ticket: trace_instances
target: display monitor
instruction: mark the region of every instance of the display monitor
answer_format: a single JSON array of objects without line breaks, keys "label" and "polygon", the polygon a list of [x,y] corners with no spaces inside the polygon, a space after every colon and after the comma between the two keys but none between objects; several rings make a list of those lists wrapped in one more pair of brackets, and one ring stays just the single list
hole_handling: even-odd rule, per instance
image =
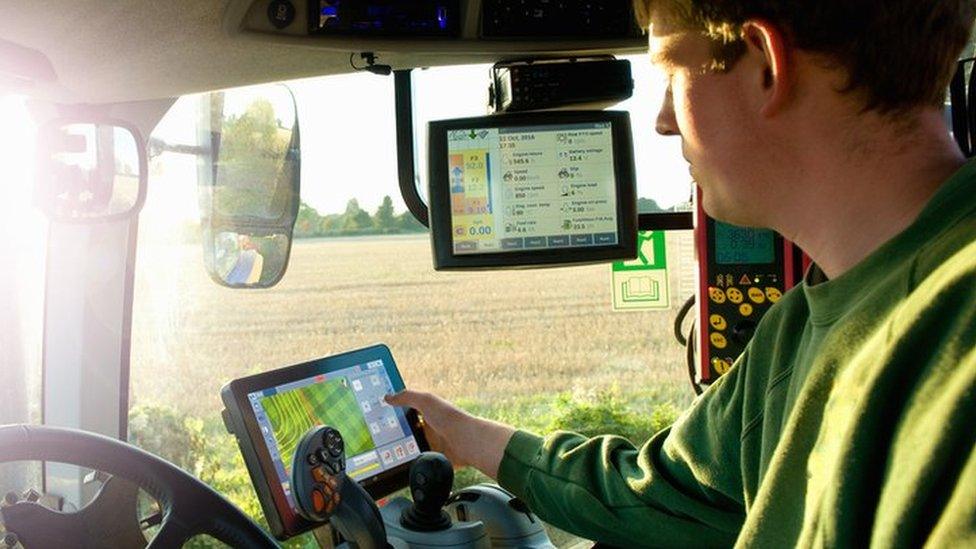
[{"label": "display monitor", "polygon": [[429,129],[429,195],[432,242],[436,269],[492,268],[583,263],[633,258],[636,254],[637,212],[629,113],[610,111],[559,111],[430,122]]},{"label": "display monitor", "polygon": [[740,227],[716,221],[715,226],[715,262],[720,265],[741,264],[772,264],[775,260],[774,232],[766,229]]},{"label": "display monitor", "polygon": [[294,454],[298,444],[306,433],[314,427],[327,425],[339,430],[345,443],[347,476],[360,483],[373,497],[381,497],[406,486],[409,464],[428,448],[414,411],[387,405],[383,396],[403,390],[404,386],[388,348],[382,345],[372,347],[233,381],[224,388],[223,397],[227,410],[228,426],[236,435],[263,508],[275,535],[284,540],[311,527],[299,514],[291,483]]}]

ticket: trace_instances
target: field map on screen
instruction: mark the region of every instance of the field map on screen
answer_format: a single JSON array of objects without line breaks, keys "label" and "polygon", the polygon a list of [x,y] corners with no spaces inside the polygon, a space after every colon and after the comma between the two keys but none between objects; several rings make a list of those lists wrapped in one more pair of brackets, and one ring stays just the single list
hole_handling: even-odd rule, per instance
[{"label": "field map on screen", "polygon": [[248,394],[254,416],[281,487],[292,508],[296,509],[291,487],[291,469],[295,451],[302,437],[312,428],[325,424],[338,429],[344,439],[348,477],[360,481],[405,464],[421,453],[403,409],[388,405],[383,397],[394,392],[394,387],[382,360],[377,359],[360,364],[254,392]]},{"label": "field map on screen", "polygon": [[345,443],[347,455],[357,455],[376,448],[356,397],[346,379],[329,380],[265,397],[260,400],[271,426],[284,464],[289,472],[295,450],[304,435],[314,426],[328,425],[340,430]]}]

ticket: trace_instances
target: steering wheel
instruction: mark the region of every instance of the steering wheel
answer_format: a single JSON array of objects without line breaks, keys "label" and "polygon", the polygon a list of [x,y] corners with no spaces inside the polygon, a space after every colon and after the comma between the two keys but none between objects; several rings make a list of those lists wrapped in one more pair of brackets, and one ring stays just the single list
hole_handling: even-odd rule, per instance
[{"label": "steering wheel", "polygon": [[76,430],[43,426],[11,425],[0,427],[0,464],[17,461],[47,461],[75,465],[100,471],[129,481],[157,500],[160,506],[163,518],[159,532],[148,545],[149,549],[180,547],[191,538],[205,533],[233,547],[261,548],[279,547],[273,538],[231,503],[204,483],[165,460],[125,443],[100,435]]}]

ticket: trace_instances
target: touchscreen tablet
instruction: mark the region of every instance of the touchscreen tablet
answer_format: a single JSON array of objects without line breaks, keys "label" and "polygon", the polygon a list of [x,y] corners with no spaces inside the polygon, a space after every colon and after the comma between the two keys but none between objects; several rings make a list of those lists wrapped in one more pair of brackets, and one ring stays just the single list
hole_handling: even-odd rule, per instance
[{"label": "touchscreen tablet", "polygon": [[414,411],[387,405],[384,396],[404,389],[404,384],[389,350],[384,344],[371,347],[232,381],[222,391],[228,428],[236,435],[263,508],[276,536],[283,540],[313,527],[299,516],[291,486],[292,461],[297,444],[308,430],[319,425],[328,425],[339,430],[345,442],[348,475],[363,486],[376,499],[406,486],[409,465],[422,452],[428,449]]}]

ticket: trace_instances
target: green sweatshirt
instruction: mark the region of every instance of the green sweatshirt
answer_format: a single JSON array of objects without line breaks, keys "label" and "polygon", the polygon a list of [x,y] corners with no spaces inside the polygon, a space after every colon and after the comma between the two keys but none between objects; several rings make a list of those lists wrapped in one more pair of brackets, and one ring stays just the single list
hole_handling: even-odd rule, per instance
[{"label": "green sweatshirt", "polygon": [[976,547],[976,163],[969,164],[942,186],[913,224],[842,276],[815,285],[807,282],[788,293],[764,317],[744,355],[675,424],[637,448],[623,438],[611,436],[589,438],[561,431],[543,439],[521,430],[509,442],[499,472],[499,483],[520,497],[543,519],[576,535],[618,546],[704,547],[737,545],[744,547]]}]

